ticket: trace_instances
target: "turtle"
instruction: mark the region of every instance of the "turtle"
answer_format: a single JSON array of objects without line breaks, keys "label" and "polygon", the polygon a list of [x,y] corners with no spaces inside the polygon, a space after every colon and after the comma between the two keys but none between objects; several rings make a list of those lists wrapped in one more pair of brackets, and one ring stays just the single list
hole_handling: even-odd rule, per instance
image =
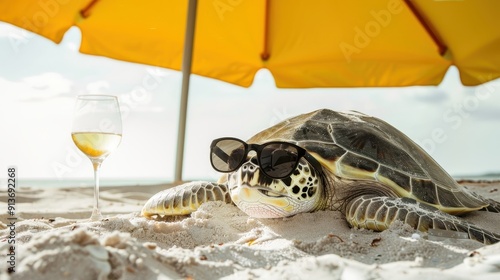
[{"label": "turtle", "polygon": [[[388,229],[395,221],[400,221],[422,232],[446,230],[454,232],[461,232],[470,239],[486,244],[500,242],[500,234],[486,230],[462,219],[459,215],[480,210],[500,213],[500,203],[480,196],[459,184],[423,149],[402,132],[381,119],[354,111],[340,112],[327,109],[320,109],[315,111],[292,117],[258,133],[245,142],[234,138],[222,138],[212,145],[211,162],[215,169],[226,173],[216,183],[197,181],[184,184],[158,192],[146,202],[141,213],[144,217],[186,215],[193,212],[203,203],[209,201],[221,201],[234,204],[249,216],[259,218],[274,218],[289,217],[301,213],[328,210],[340,211],[351,227],[382,231]],[[286,163],[285,168],[294,170],[281,174],[279,163],[271,163],[273,157]],[[220,152],[219,142],[233,145],[229,154]]]}]

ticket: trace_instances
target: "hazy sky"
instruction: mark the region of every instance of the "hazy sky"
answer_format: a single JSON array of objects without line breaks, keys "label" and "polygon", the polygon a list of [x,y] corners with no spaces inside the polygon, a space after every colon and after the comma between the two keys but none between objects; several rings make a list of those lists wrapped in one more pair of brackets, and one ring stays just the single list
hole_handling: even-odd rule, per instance
[{"label": "hazy sky", "polygon": [[[72,113],[76,95],[88,93],[112,94],[119,96],[123,120],[123,138],[120,147],[103,163],[101,177],[137,180],[147,178],[173,180],[174,172],[181,78],[180,72],[155,67],[122,62],[106,58],[84,55],[77,52],[80,38],[79,30],[74,28],[69,31],[61,44],[57,45],[46,39],[4,23],[0,23],[0,170],[6,170],[8,165],[17,165],[21,178],[44,178],[51,179],[92,178],[92,171],[90,161],[78,151],[70,137]],[[276,89],[271,74],[265,70],[259,71],[251,88],[242,88],[207,78],[193,76],[191,80],[184,171],[184,180],[215,179],[220,175],[210,167],[208,151],[212,139],[224,136],[233,136],[245,139],[287,117],[321,108],[340,110],[355,110],[382,118],[396,127],[420,144],[452,175],[500,172],[500,79],[478,87],[469,88],[461,86],[456,68],[451,68],[442,84],[437,87],[425,87],[362,89],[300,89],[290,90]]]}]

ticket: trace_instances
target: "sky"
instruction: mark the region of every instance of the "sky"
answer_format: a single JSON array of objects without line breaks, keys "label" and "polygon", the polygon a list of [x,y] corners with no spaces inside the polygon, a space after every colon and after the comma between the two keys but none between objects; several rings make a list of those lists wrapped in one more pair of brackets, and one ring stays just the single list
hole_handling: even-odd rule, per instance
[{"label": "sky", "polygon": [[[5,23],[0,23],[0,168],[0,178],[5,178],[8,166],[18,166],[20,178],[56,180],[63,183],[72,179],[93,178],[90,161],[74,146],[70,135],[74,103],[77,95],[95,93],[118,95],[122,112],[123,136],[120,146],[103,163],[101,173],[103,179],[121,179],[139,183],[146,179],[172,181],[174,176],[181,84],[181,72],[150,66],[124,62],[102,57],[85,55],[78,52],[80,33],[75,26],[67,32],[62,43],[58,44]],[[246,139],[258,132],[289,117],[322,108],[344,111],[354,110],[383,119],[402,131],[419,144],[446,170],[454,176],[500,173],[500,150],[498,146],[500,135],[500,79],[477,87],[465,87],[461,85],[457,70],[452,66],[441,84],[435,87],[323,89],[277,89],[271,74],[265,69],[258,72],[252,87],[244,88],[207,78],[192,75],[189,96],[183,180],[215,180],[221,175],[212,169],[209,160],[209,144],[215,137],[231,136]]]}]

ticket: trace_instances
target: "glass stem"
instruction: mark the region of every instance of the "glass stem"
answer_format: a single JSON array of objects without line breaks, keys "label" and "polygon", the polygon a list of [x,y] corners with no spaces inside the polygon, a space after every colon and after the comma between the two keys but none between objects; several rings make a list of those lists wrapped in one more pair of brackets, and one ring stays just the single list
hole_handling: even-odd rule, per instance
[{"label": "glass stem", "polygon": [[93,221],[97,221],[102,219],[102,215],[100,211],[99,204],[99,172],[102,161],[98,160],[92,161],[94,172],[94,178],[95,182],[94,189],[94,205],[91,217],[90,219]]}]

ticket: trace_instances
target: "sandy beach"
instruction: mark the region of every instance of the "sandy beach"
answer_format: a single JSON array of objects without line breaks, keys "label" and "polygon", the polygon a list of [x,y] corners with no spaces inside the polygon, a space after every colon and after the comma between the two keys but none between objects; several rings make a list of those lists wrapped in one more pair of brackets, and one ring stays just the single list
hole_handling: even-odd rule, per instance
[{"label": "sandy beach", "polygon": [[[141,207],[153,194],[168,187],[167,185],[150,186],[108,187],[101,190],[101,206],[106,219],[96,222],[87,221],[91,211],[93,190],[89,188],[49,188],[25,187],[17,189],[14,217],[2,210],[0,228],[0,248],[3,259],[0,263],[0,279],[229,279],[404,279],[500,279],[500,243],[486,246],[475,241],[451,238],[443,238],[422,233],[401,225],[396,225],[382,233],[349,228],[341,214],[335,211],[308,213],[282,219],[262,219],[250,218],[235,206],[218,202],[206,203],[189,217],[165,218],[161,220],[149,220],[140,216]],[[492,231],[500,232],[500,214],[481,211],[466,215],[465,219]],[[465,182],[470,189],[486,197],[500,200],[500,182]],[[1,192],[0,209],[7,209],[7,192]],[[15,250],[10,252],[11,243],[15,239]],[[15,272],[6,272],[15,264]]]}]

